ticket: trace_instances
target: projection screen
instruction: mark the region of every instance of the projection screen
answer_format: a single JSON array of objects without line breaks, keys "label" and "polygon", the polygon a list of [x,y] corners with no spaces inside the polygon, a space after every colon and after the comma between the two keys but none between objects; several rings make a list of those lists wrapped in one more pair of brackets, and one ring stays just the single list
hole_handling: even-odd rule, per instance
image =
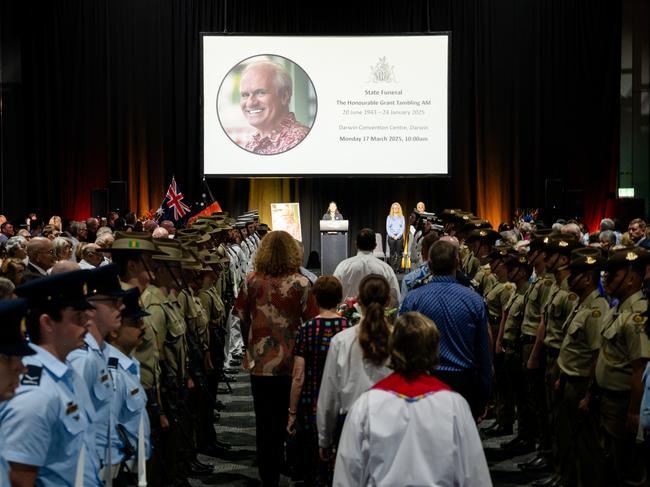
[{"label": "projection screen", "polygon": [[202,38],[203,97],[203,170],[206,175],[235,176],[311,176],[324,175],[407,176],[448,174],[449,35],[445,33],[422,35],[323,37],[225,35],[204,33]]}]

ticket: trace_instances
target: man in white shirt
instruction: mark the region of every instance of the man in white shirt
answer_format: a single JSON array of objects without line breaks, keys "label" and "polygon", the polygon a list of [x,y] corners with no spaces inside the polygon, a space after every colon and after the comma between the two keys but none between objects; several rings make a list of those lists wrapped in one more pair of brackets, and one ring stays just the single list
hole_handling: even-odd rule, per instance
[{"label": "man in white shirt", "polygon": [[397,278],[393,270],[390,266],[373,255],[373,251],[376,246],[375,232],[372,229],[364,228],[357,234],[356,245],[358,250],[357,255],[344,260],[338,264],[333,275],[341,281],[343,289],[343,296],[348,297],[357,296],[360,282],[366,276],[372,274],[377,274],[386,278],[391,289],[389,307],[397,306],[400,300],[400,292]]}]

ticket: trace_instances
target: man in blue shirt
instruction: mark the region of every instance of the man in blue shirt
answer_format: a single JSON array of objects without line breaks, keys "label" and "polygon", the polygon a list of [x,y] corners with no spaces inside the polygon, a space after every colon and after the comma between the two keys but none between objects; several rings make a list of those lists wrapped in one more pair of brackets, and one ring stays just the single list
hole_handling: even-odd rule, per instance
[{"label": "man in blue shirt", "polygon": [[[21,323],[27,312],[26,301],[21,299],[13,299],[11,300],[0,300],[0,340],[0,418],[7,401],[13,397],[20,380],[20,376],[24,369],[21,358],[28,355],[32,355],[36,352],[30,348],[21,330]],[[4,447],[4,436],[0,435],[0,486],[9,485],[9,466],[1,454]]]},{"label": "man in blue shirt", "polygon": [[1,455],[9,462],[11,480],[13,485],[74,486],[81,449],[86,452],[84,466],[84,486],[101,485],[98,475],[99,467],[91,453],[95,450],[94,438],[89,432],[89,426],[95,418],[95,412],[82,380],[65,359],[72,350],[84,345],[83,339],[87,331],[89,317],[85,310],[93,308],[84,297],[86,271],[75,271],[35,280],[16,288],[16,294],[27,299],[29,308],[26,324],[32,348],[36,353],[23,359],[26,368],[14,398],[7,403],[0,415],[0,437],[5,438]]},{"label": "man in blue shirt", "polygon": [[109,464],[108,445],[108,434],[110,418],[110,407],[114,390],[113,378],[108,369],[108,352],[106,348],[105,338],[110,332],[118,329],[121,325],[122,297],[127,293],[122,290],[119,282],[117,265],[102,266],[88,272],[87,277],[88,301],[94,306],[95,310],[90,320],[88,331],[84,338],[84,345],[69,354],[68,359],[72,366],[85,382],[97,416],[91,427],[94,433],[97,448],[97,452],[87,452],[87,456],[94,453],[103,467]]},{"label": "man in blue shirt", "polygon": [[420,312],[434,321],[440,332],[440,363],[436,371],[436,376],[466,398],[476,419],[483,414],[489,393],[492,374],[492,366],[489,346],[487,314],[484,302],[479,295],[472,290],[459,284],[455,277],[459,256],[457,247],[446,241],[437,241],[431,247],[429,254],[429,265],[432,275],[431,282],[408,293],[401,306],[399,314],[411,311]]},{"label": "man in blue shirt", "polygon": [[[140,365],[136,358],[131,356],[132,351],[141,343],[145,332],[143,318],[151,314],[141,309],[138,301],[140,294],[138,288],[131,288],[123,299],[125,307],[122,313],[123,319],[122,325],[119,329],[111,331],[105,339],[109,342],[106,348],[109,358],[108,366],[113,378],[115,389],[111,407],[114,421],[111,440],[113,465],[117,465],[120,472],[118,479],[128,483],[137,484],[136,474],[144,474],[137,467],[141,466],[138,461],[141,454],[143,459],[151,457],[150,424],[146,409],[147,397],[140,380]],[[140,421],[143,421],[144,447],[143,452],[138,451],[140,437],[139,433]],[[119,468],[121,462],[123,468]],[[155,468],[161,468],[158,464]]]}]

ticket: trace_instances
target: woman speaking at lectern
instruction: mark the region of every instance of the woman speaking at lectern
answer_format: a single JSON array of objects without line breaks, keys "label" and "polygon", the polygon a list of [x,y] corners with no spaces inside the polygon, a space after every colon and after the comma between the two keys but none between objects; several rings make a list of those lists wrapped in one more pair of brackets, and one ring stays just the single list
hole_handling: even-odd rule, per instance
[{"label": "woman speaking at lectern", "polygon": [[341,213],[339,213],[336,203],[333,200],[331,203],[330,201],[328,208],[326,212],[323,216],[321,220],[343,220],[343,217]]}]

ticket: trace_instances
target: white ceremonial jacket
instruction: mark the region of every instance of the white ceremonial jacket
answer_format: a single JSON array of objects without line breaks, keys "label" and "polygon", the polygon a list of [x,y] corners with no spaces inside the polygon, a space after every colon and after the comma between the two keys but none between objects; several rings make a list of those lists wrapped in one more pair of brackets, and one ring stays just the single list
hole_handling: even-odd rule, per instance
[{"label": "white ceremonial jacket", "polygon": [[428,487],[447,486],[492,486],[491,479],[476,425],[468,405],[463,397],[432,376],[422,375],[410,382],[400,375],[395,373],[378,383],[355,402],[346,419],[338,449],[334,477],[334,486],[424,486]]}]

